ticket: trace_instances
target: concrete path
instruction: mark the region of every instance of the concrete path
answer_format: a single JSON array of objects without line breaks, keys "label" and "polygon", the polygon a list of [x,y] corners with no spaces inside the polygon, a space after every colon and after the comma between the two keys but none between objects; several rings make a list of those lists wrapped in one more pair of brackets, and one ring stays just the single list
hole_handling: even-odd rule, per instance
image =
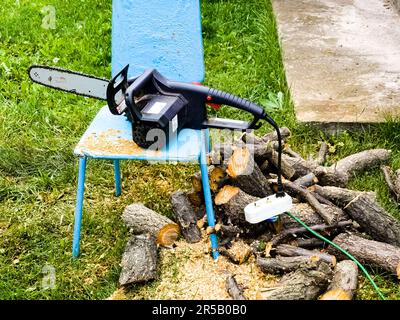
[{"label": "concrete path", "polygon": [[393,4],[400,0],[273,0],[273,6],[282,43],[287,79],[290,86],[298,120],[302,122],[361,123],[379,122],[384,121],[387,114],[400,114],[400,15]]}]

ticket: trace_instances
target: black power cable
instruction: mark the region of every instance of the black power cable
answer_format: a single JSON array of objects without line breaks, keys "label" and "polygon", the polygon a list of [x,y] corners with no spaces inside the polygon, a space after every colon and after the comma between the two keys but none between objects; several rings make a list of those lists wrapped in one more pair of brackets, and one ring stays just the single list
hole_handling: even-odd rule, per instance
[{"label": "black power cable", "polygon": [[281,167],[282,151],[282,140],[280,131],[279,127],[275,121],[266,113],[264,111],[263,118],[266,121],[276,130],[278,142],[278,159],[277,172],[277,176],[278,190],[276,194],[277,197],[284,197],[285,195],[282,180],[282,171]]}]

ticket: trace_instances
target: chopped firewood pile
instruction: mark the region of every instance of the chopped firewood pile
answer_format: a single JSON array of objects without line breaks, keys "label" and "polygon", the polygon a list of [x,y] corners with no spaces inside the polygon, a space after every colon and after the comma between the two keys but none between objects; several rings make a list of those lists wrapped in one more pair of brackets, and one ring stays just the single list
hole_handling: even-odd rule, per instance
[{"label": "chopped firewood pile", "polygon": [[[359,271],[357,265],[339,250],[316,237],[285,213],[275,222],[266,221],[252,225],[245,220],[244,206],[274,193],[277,189],[278,142],[276,133],[269,133],[260,138],[246,133],[233,142],[216,145],[210,154],[208,171],[211,191],[213,196],[216,223],[214,227],[208,226],[203,194],[200,171],[191,178],[192,190],[174,192],[171,196],[173,221],[140,204],[133,204],[124,209],[123,220],[132,232],[122,259],[122,271],[120,277],[120,286],[157,279],[159,258],[157,247],[173,248],[180,235],[190,244],[199,243],[209,234],[216,233],[219,241],[219,251],[225,261],[237,265],[254,264],[260,274],[278,276],[279,280],[260,288],[251,296],[244,294],[244,285],[231,273],[227,272],[225,284],[227,294],[233,299],[300,300],[351,300],[356,292]],[[346,157],[329,166],[325,166],[329,146],[323,142],[315,159],[305,160],[285,143],[290,134],[289,128],[281,128],[284,149],[282,156],[282,173],[285,190],[293,199],[294,204],[290,213],[352,255],[362,264],[375,267],[400,279],[400,222],[390,215],[378,202],[375,192],[356,191],[346,188],[349,181],[354,174],[380,165],[388,186],[396,201],[400,198],[400,171],[393,172],[386,164],[390,157],[390,150],[380,149],[366,150]]]}]

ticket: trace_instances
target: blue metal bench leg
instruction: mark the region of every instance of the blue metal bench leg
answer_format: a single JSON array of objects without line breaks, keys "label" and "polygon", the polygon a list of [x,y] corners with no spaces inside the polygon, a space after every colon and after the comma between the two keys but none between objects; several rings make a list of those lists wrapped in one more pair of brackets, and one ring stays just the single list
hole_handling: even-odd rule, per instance
[{"label": "blue metal bench leg", "polygon": [[114,160],[114,175],[115,179],[116,195],[117,197],[121,195],[122,192],[121,187],[121,182],[120,165],[120,161],[118,160]]},{"label": "blue metal bench leg", "polygon": [[[202,181],[203,190],[205,199],[206,210],[208,223],[209,226],[215,226],[215,220],[212,200],[210,188],[208,175],[208,171],[206,159],[206,154],[207,140],[208,136],[204,130],[202,130],[201,137],[202,137],[201,142],[200,165]],[[216,233],[211,233],[210,236],[211,245],[212,253],[214,260],[218,258],[219,254],[218,249],[218,241]]]},{"label": "blue metal bench leg", "polygon": [[86,172],[86,162],[87,158],[82,156],[79,160],[78,184],[77,191],[77,196],[75,212],[74,234],[73,239],[72,254],[74,258],[78,257],[80,249],[80,235],[82,215],[84,195],[85,174]]}]

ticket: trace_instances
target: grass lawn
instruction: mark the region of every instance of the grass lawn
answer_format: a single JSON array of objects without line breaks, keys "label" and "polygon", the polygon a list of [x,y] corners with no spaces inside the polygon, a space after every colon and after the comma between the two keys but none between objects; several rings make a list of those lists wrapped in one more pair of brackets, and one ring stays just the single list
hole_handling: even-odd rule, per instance
[{"label": "grass lawn", "polygon": [[[117,289],[120,259],[127,237],[127,231],[120,218],[123,208],[128,204],[139,201],[164,214],[171,215],[169,195],[173,190],[189,188],[189,175],[197,170],[197,166],[179,165],[179,170],[174,166],[148,165],[143,162],[122,162],[123,196],[114,198],[112,162],[96,161],[88,165],[80,260],[72,261],[71,251],[76,184],[77,160],[72,154],[73,147],[103,103],[92,99],[74,96],[32,84],[28,78],[27,69],[33,63],[54,65],[105,77],[110,75],[111,0],[51,0],[56,10],[56,29],[43,29],[41,9],[50,3],[44,0],[2,0],[0,7],[0,111],[0,299],[104,299]],[[394,120],[356,132],[346,132],[338,136],[329,137],[315,129],[296,123],[285,80],[270,2],[261,0],[238,0],[220,1],[202,0],[202,7],[206,73],[206,84],[250,99],[264,105],[281,91],[284,97],[282,107],[272,113],[279,124],[288,126],[292,131],[291,146],[305,157],[318,151],[318,141],[326,140],[332,147],[329,161],[369,148],[378,147],[390,148],[394,153],[390,164],[396,169],[400,167],[400,125]],[[357,177],[350,183],[352,188],[377,191],[381,204],[399,219],[400,212],[389,196],[381,173],[377,168]],[[368,268],[384,293],[391,299],[400,299],[400,290],[395,278]],[[357,294],[356,299],[373,299],[377,297],[368,281],[360,277],[361,287]],[[56,274],[56,288],[44,290],[41,285],[48,266],[54,267]],[[238,118],[238,114],[224,108],[217,112],[222,116]],[[258,133],[271,129],[265,126]],[[132,297],[138,288],[132,287]]]}]

